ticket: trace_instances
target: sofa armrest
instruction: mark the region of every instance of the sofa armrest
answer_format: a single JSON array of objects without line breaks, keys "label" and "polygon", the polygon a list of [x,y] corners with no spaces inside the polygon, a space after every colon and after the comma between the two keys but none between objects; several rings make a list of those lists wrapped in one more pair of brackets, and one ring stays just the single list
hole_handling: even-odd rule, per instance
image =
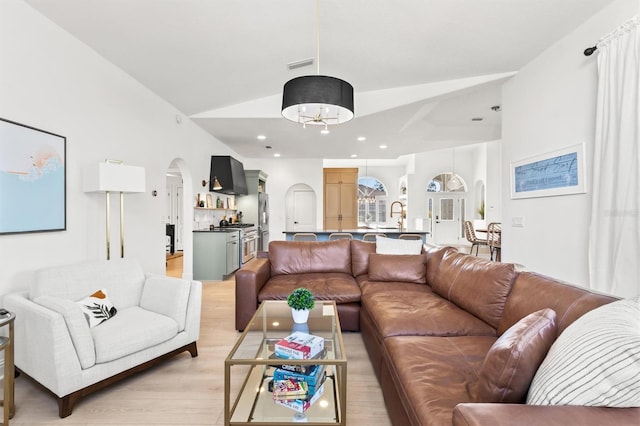
[{"label": "sofa armrest", "polygon": [[263,258],[258,258],[253,260],[236,272],[235,277],[235,290],[236,310],[235,325],[237,330],[243,330],[250,320],[257,309],[258,305],[258,294],[270,277],[270,272],[271,268],[269,259]]},{"label": "sofa armrest", "polygon": [[620,408],[573,406],[547,406],[516,404],[478,403],[464,403],[456,406],[453,412],[453,426],[478,426],[482,425],[505,426],[536,425],[555,426],[577,425],[586,426],[617,425],[640,425],[640,408]]},{"label": "sofa armrest", "polygon": [[178,325],[178,331],[184,331],[186,323],[187,309],[190,296],[191,282],[187,280],[160,275],[148,274],[145,281],[140,302],[140,307],[147,310],[170,317],[175,320]]},{"label": "sofa armrest", "polygon": [[15,338],[15,365],[27,374],[59,396],[64,396],[82,387],[81,366],[63,316],[59,313],[30,301],[27,297],[27,292],[8,294],[4,299],[5,307],[16,315],[14,328]]},{"label": "sofa armrest", "polygon": [[187,306],[187,310],[185,326],[185,331],[188,335],[189,342],[196,342],[199,338],[202,303],[202,283],[199,281],[191,281],[188,305]]}]

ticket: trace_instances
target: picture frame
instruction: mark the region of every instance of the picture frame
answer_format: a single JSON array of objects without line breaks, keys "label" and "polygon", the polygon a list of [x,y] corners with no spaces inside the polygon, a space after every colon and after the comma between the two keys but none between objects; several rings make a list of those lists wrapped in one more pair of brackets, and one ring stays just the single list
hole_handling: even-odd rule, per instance
[{"label": "picture frame", "polygon": [[511,199],[517,199],[537,197],[544,197],[586,193],[586,179],[584,143],[581,143],[557,150],[511,163]]},{"label": "picture frame", "polygon": [[210,194],[206,194],[206,206],[207,208],[211,208],[216,207],[213,205],[212,196],[211,194]]},{"label": "picture frame", "polygon": [[66,231],[66,137],[0,117],[0,235],[37,232]]}]

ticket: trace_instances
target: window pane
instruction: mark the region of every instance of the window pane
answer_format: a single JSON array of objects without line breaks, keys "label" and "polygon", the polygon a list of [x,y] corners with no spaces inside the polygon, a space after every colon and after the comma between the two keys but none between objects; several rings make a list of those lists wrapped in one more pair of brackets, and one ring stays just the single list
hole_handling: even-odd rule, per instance
[{"label": "window pane", "polygon": [[454,203],[454,199],[444,198],[440,200],[440,205],[441,221],[453,221]]}]

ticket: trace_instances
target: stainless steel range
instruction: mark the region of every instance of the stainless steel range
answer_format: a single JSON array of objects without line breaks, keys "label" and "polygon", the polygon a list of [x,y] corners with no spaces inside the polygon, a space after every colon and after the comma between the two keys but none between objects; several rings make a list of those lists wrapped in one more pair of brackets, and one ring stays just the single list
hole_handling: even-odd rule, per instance
[{"label": "stainless steel range", "polygon": [[222,228],[232,228],[240,230],[240,256],[241,266],[257,256],[258,231],[256,226],[254,224],[242,223],[237,223],[224,226]]}]

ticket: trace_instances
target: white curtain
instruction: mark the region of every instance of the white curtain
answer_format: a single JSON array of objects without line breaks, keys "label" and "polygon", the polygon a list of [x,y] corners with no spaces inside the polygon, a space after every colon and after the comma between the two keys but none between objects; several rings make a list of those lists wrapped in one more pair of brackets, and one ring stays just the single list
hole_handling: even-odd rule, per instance
[{"label": "white curtain", "polygon": [[640,16],[636,16],[598,42],[598,92],[594,152],[593,197],[589,249],[590,285],[593,289],[623,297],[633,297],[640,294],[640,81]]}]

